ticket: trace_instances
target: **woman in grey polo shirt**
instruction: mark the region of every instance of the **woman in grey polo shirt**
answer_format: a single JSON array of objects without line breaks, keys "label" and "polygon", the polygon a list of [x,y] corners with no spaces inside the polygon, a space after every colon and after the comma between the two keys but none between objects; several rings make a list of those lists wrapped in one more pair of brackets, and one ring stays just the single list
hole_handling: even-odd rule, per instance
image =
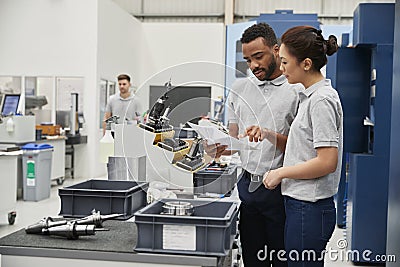
[{"label": "woman in grey polo shirt", "polygon": [[285,199],[286,220],[285,233],[285,248],[289,267],[296,266],[324,266],[323,258],[326,245],[334,231],[336,214],[333,198],[337,191],[340,176],[342,152],[343,124],[343,112],[337,91],[333,89],[329,80],[324,78],[320,70],[327,62],[327,55],[331,55],[336,52],[338,48],[335,37],[331,35],[328,41],[324,39],[321,31],[309,26],[297,26],[286,31],[281,38],[282,44],[280,48],[281,68],[289,83],[301,83],[305,89],[299,92],[300,100],[298,113],[292,124],[287,143],[283,167],[270,171],[264,175],[264,186],[271,190],[281,183],[281,189]]}]

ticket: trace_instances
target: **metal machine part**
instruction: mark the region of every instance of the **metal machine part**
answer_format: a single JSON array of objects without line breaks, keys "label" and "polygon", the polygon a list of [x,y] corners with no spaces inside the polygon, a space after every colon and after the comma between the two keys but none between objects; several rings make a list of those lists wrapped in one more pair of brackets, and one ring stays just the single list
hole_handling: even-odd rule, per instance
[{"label": "metal machine part", "polygon": [[202,138],[197,137],[199,138],[194,139],[194,140],[188,153],[187,155],[186,153],[186,157],[192,160],[193,160],[199,157],[202,157],[203,155],[202,139]]},{"label": "metal machine part", "polygon": [[71,98],[70,123],[70,135],[75,135],[79,133],[79,128],[75,126],[77,126],[77,121],[78,103],[78,93],[71,93]]},{"label": "metal machine part", "polygon": [[148,116],[148,120],[146,124],[141,123],[138,125],[142,128],[152,132],[161,132],[170,131],[174,128],[169,124],[169,120],[168,116],[170,111],[170,105],[165,109],[165,103],[168,98],[168,92],[172,89],[171,80],[165,84],[167,90],[156,102],[150,111]]},{"label": "metal machine part", "polygon": [[162,207],[162,213],[160,214],[168,215],[185,216],[189,216],[193,214],[194,213],[194,209],[193,205],[189,202],[181,201],[169,201],[171,202],[166,202]]},{"label": "metal machine part", "polygon": [[99,228],[103,228],[102,223],[107,220],[116,218],[120,216],[122,216],[125,214],[114,214],[104,215],[100,215],[100,211],[94,211],[93,210],[92,215],[79,219],[72,221],[80,225],[94,225]]},{"label": "metal machine part", "polygon": [[188,148],[188,144],[184,141],[180,139],[174,138],[166,138],[162,141],[157,143],[157,145],[169,151],[175,152]]},{"label": "metal machine part", "polygon": [[173,130],[173,126],[169,125],[169,118],[167,117],[169,113],[171,107],[167,107],[163,113],[162,115],[161,113],[164,109],[164,103],[167,98],[167,97],[162,96],[155,104],[152,110],[149,115],[147,124],[140,123],[139,125],[142,129],[143,128],[152,132],[164,132]]},{"label": "metal machine part", "polygon": [[190,159],[186,157],[176,163],[177,166],[189,171],[194,171],[198,169],[203,166],[204,163],[202,158]]},{"label": "metal machine part", "polygon": [[167,125],[169,126],[161,126],[160,124],[156,124],[149,122],[145,124],[141,123],[139,123],[139,127],[151,132],[158,133],[171,131],[173,130],[173,126]]},{"label": "metal machine part", "polygon": [[44,218],[38,222],[29,226],[24,229],[27,234],[39,234],[44,233],[43,230],[48,229],[59,226],[63,226],[68,224],[85,225],[93,225],[98,228],[103,228],[102,223],[107,220],[116,218],[124,214],[118,214],[100,215],[100,211],[92,211],[92,215],[80,219],[70,220],[71,221],[63,220],[56,220],[52,217],[48,217]]},{"label": "metal machine part", "polygon": [[41,234],[43,229],[47,229],[53,227],[67,224],[67,222],[66,220],[54,221],[55,220],[51,217],[47,217],[34,224],[30,225],[25,228],[25,232],[28,234]]},{"label": "metal machine part", "polygon": [[115,123],[113,124],[118,123],[118,120],[120,117],[116,115],[114,115],[105,120],[104,121],[106,124],[106,130],[111,130],[111,124],[113,123]]},{"label": "metal machine part", "polygon": [[193,141],[193,142],[189,151],[182,160],[178,161],[176,164],[177,166],[189,171],[193,171],[198,169],[199,168],[204,164],[203,157],[204,153],[204,149],[202,145],[202,138],[198,137]]},{"label": "metal machine part", "polygon": [[53,235],[58,236],[65,237],[69,239],[78,239],[79,237],[80,236],[95,235],[96,231],[108,231],[108,229],[100,228],[100,229],[95,227],[97,226],[93,225],[80,225],[75,222],[70,223],[70,222],[64,225],[55,226],[50,228],[44,229],[42,229],[42,233],[48,235]]}]

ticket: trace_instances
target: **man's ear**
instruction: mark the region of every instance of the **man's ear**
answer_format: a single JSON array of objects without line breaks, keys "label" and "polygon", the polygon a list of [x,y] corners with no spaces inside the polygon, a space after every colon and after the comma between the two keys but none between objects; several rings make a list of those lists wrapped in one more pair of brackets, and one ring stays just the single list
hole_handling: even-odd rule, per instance
[{"label": "man's ear", "polygon": [[275,52],[273,53],[279,54],[279,48],[278,44],[275,44],[272,48],[272,50]]}]

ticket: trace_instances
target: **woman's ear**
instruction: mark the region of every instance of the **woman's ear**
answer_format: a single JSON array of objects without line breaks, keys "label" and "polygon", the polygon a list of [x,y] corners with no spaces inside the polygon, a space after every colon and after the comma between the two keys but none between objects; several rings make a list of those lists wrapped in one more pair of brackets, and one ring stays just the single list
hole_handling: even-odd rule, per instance
[{"label": "woman's ear", "polygon": [[304,71],[308,71],[311,70],[312,64],[312,60],[309,58],[307,58],[303,60],[303,65]]}]

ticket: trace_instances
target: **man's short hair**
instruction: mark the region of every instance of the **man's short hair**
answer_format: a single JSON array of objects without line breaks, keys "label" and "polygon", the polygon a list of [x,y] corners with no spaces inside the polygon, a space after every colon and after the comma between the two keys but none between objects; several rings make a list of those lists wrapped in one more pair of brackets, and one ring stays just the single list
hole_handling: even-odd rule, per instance
[{"label": "man's short hair", "polygon": [[266,43],[264,43],[270,47],[271,47],[277,44],[277,38],[275,33],[273,29],[267,23],[261,22],[262,23],[255,24],[246,29],[242,35],[242,36],[240,40],[242,44],[247,43],[249,43],[260,37],[264,38],[264,39]]},{"label": "man's short hair", "polygon": [[120,74],[120,76],[119,74],[117,78],[118,82],[120,80],[128,80],[129,83],[131,79],[129,75],[125,74]]}]

